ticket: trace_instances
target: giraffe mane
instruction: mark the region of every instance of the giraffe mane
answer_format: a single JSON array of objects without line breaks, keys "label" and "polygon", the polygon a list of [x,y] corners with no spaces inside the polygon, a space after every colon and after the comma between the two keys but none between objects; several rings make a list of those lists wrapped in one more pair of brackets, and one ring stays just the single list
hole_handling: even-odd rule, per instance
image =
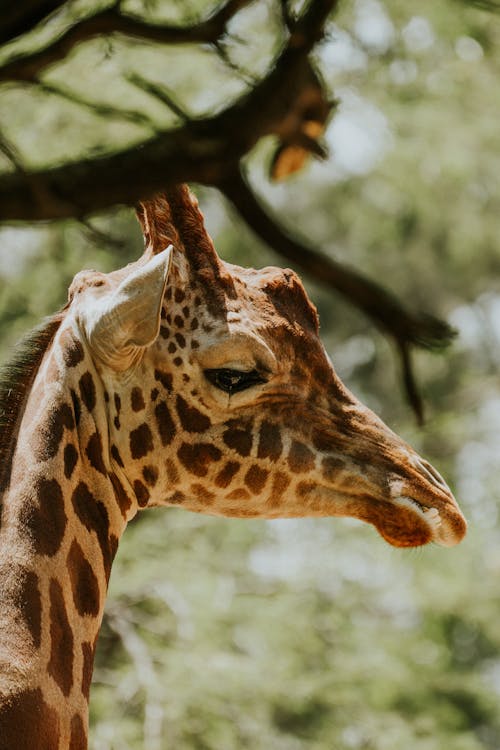
[{"label": "giraffe mane", "polygon": [[0,368],[0,509],[2,502],[2,495],[8,487],[12,460],[20,424],[27,398],[30,392],[44,355],[51,343],[64,317],[64,311],[59,311],[46,319],[38,326],[26,334],[18,343],[10,360]]}]

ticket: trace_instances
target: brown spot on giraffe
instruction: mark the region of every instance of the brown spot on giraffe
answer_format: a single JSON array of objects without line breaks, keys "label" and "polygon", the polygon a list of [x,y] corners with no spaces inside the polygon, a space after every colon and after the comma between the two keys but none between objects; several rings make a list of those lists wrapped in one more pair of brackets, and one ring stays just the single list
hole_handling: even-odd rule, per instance
[{"label": "brown spot on giraffe", "polygon": [[314,453],[304,444],[299,441],[293,440],[290,449],[288,456],[288,464],[291,471],[295,473],[303,473],[311,471],[314,466],[315,460]]},{"label": "brown spot on giraffe", "polygon": [[179,459],[183,465],[189,472],[198,476],[205,476],[208,472],[209,467],[211,463],[219,461],[222,455],[220,449],[210,443],[199,442],[194,444],[183,443],[180,447],[177,453]]},{"label": "brown spot on giraffe", "polygon": [[[41,596],[37,574],[34,571],[24,570],[19,574],[20,592],[20,598],[18,603],[19,609],[23,615],[33,640],[33,646],[38,649],[41,644],[41,619],[42,609]],[[6,599],[1,599],[4,603]]]},{"label": "brown spot on giraffe", "polygon": [[94,648],[90,642],[82,642],[82,656],[83,660],[82,671],[81,692],[84,697],[88,701],[90,689],[93,670]]},{"label": "brown spot on giraffe", "polygon": [[76,713],[72,718],[71,723],[71,728],[70,741],[68,750],[86,750],[87,746],[87,739],[85,726],[80,714]]},{"label": "brown spot on giraffe", "polygon": [[130,450],[132,458],[135,459],[141,458],[145,456],[153,450],[153,437],[149,427],[145,422],[138,427],[131,431],[129,439],[130,443]]},{"label": "brown spot on giraffe", "polygon": [[179,505],[186,502],[187,499],[185,494],[183,492],[177,491],[174,494],[169,497],[169,503],[175,505]]},{"label": "brown spot on giraffe", "polygon": [[214,480],[217,487],[224,488],[228,487],[239,470],[241,465],[239,462],[232,461],[228,461],[217,475]]},{"label": "brown spot on giraffe", "polygon": [[61,339],[62,349],[64,362],[67,367],[71,368],[76,366],[83,361],[85,355],[83,347],[80,341],[69,331],[65,331]]},{"label": "brown spot on giraffe", "polygon": [[317,451],[327,453],[333,451],[338,447],[340,448],[335,441],[334,437],[331,433],[331,430],[324,430],[320,428],[314,428],[312,435],[312,444]]},{"label": "brown spot on giraffe", "polygon": [[150,493],[148,489],[140,480],[136,479],[134,482],[134,491],[137,498],[138,503],[140,507],[144,507],[148,504],[150,497]]},{"label": "brown spot on giraffe", "polygon": [[[250,500],[251,496],[248,490],[242,487],[241,488],[237,488],[229,493],[228,492],[227,499],[232,500],[239,500],[246,501]],[[239,508],[238,511],[239,514]]]},{"label": "brown spot on giraffe", "polygon": [[258,458],[268,458],[275,463],[280,458],[283,448],[280,428],[277,424],[264,420],[261,425],[259,435]]},{"label": "brown spot on giraffe", "polygon": [[94,381],[91,373],[87,371],[79,378],[79,390],[81,399],[89,412],[92,412],[96,404],[96,391]]},{"label": "brown spot on giraffe", "polygon": [[205,486],[200,484],[195,483],[190,485],[190,491],[195,498],[203,505],[212,505],[214,502],[216,497],[214,493],[210,492]]},{"label": "brown spot on giraffe", "polygon": [[99,500],[97,500],[84,482],[80,482],[75,489],[72,495],[72,502],[76,515],[87,530],[96,534],[102,554],[105,571],[108,573],[114,553],[110,544],[109,525],[109,519],[108,512],[105,505]]},{"label": "brown spot on giraffe", "polygon": [[74,636],[68,618],[62,587],[54,577],[50,582],[49,592],[50,606],[49,618],[50,624],[50,657],[47,666],[48,672],[61,690],[64,696],[68,697],[73,684]]},{"label": "brown spot on giraffe", "polygon": [[108,556],[107,563],[105,567],[106,580],[108,583],[111,570],[111,566],[115,556],[118,548],[119,540],[117,536],[113,534],[110,534],[108,542]]},{"label": "brown spot on giraffe", "polygon": [[73,540],[68,554],[67,561],[68,568],[72,589],[73,599],[77,612],[82,616],[86,615],[97,616],[100,606],[100,593],[98,581],[89,562],[85,556],[82,549],[76,540]]},{"label": "brown spot on giraffe", "polygon": [[109,472],[109,478],[112,484],[115,497],[118,504],[123,517],[126,518],[127,516],[127,512],[131,506],[132,502],[119,479],[114,472]]},{"label": "brown spot on giraffe", "polygon": [[155,408],[155,417],[159,432],[161,441],[164,447],[171,443],[176,433],[176,428],[167,405],[165,401],[160,401]]},{"label": "brown spot on giraffe", "polygon": [[155,369],[154,374],[155,380],[159,382],[163,387],[166,391],[171,392],[172,390],[173,378],[171,373]]},{"label": "brown spot on giraffe", "polygon": [[62,403],[48,410],[46,421],[39,427],[35,437],[37,446],[37,457],[40,461],[47,460],[54,457],[57,453],[62,440],[65,427],[71,430],[75,427],[75,421],[73,417],[73,412],[67,403]]},{"label": "brown spot on giraffe", "polygon": [[142,471],[143,477],[147,485],[151,487],[155,486],[158,480],[158,469],[154,466],[148,465],[143,467]]},{"label": "brown spot on giraffe", "polygon": [[21,520],[32,540],[34,548],[38,554],[52,556],[56,554],[61,545],[65,532],[67,521],[62,490],[59,482],[55,479],[39,479],[35,486],[35,497],[26,503],[21,513]]},{"label": "brown spot on giraffe", "polygon": [[291,483],[291,477],[283,472],[279,471],[275,471],[272,475],[272,485],[268,503],[270,507],[279,507],[282,500],[283,496],[288,489]]},{"label": "brown spot on giraffe", "polygon": [[57,712],[45,702],[41,688],[36,688],[16,692],[0,705],[0,724],[3,732],[0,738],[0,750],[11,750],[15,748],[32,748],[38,750],[54,750],[59,747],[60,733],[60,722]]},{"label": "brown spot on giraffe", "polygon": [[41,625],[42,607],[38,576],[35,571],[30,570],[24,566],[17,564],[0,565],[0,599],[3,608],[11,607],[19,611],[32,639],[32,645],[36,650],[41,646]]},{"label": "brown spot on giraffe", "polygon": [[116,445],[112,444],[110,451],[112,457],[121,468],[124,468],[124,464],[119,451]]},{"label": "brown spot on giraffe", "polygon": [[87,443],[86,450],[86,454],[92,467],[105,476],[107,472],[103,457],[102,442],[100,433],[96,431],[96,432],[92,434]]},{"label": "brown spot on giraffe", "polygon": [[345,461],[337,457],[325,457],[322,461],[322,470],[323,476],[325,480],[331,482],[335,480],[338,476],[341,471],[345,469],[346,465]]},{"label": "brown spot on giraffe", "polygon": [[224,443],[238,453],[241,457],[248,457],[252,448],[253,442],[252,424],[248,422],[245,426],[241,426],[238,420],[231,420],[228,424],[228,429],[224,432],[223,437]]},{"label": "brown spot on giraffe", "polygon": [[244,480],[248,488],[255,494],[259,494],[263,489],[266,483],[269,473],[266,469],[260,468],[257,464],[253,464],[246,473]]},{"label": "brown spot on giraffe", "polygon": [[81,406],[80,401],[77,395],[73,389],[71,389],[70,392],[72,402],[74,419],[75,424],[77,427],[80,423],[81,415]]},{"label": "brown spot on giraffe", "polygon": [[315,482],[305,480],[298,483],[296,490],[299,497],[307,499],[309,495],[311,495],[316,487]]},{"label": "brown spot on giraffe", "polygon": [[207,416],[194,407],[189,405],[183,397],[178,394],[176,401],[176,408],[183,428],[190,433],[201,433],[206,431],[211,426],[211,422],[208,416]]},{"label": "brown spot on giraffe", "polygon": [[78,460],[78,452],[76,448],[72,443],[68,443],[64,449],[64,474],[66,479],[70,479],[72,475]]},{"label": "brown spot on giraffe", "polygon": [[143,393],[140,387],[135,386],[131,392],[131,407],[134,412],[138,412],[144,409],[146,405],[144,399]]}]

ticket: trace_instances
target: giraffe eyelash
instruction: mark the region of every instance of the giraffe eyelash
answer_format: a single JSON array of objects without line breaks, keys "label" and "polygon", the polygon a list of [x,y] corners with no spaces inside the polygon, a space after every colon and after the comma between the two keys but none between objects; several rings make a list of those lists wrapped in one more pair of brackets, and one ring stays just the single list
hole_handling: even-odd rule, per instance
[{"label": "giraffe eyelash", "polygon": [[227,368],[217,368],[213,369],[205,369],[204,374],[208,381],[217,388],[231,395],[248,389],[254,386],[267,382],[265,377],[256,369],[249,371],[243,371]]}]

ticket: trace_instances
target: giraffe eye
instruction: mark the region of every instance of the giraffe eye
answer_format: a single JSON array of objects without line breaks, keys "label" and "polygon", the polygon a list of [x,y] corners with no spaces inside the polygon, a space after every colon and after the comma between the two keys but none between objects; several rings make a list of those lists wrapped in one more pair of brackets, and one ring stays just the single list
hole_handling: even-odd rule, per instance
[{"label": "giraffe eye", "polygon": [[205,376],[210,383],[219,389],[227,393],[231,394],[243,391],[255,385],[266,382],[266,379],[256,370],[246,372],[227,368],[221,368],[219,369],[208,369],[204,370]]}]

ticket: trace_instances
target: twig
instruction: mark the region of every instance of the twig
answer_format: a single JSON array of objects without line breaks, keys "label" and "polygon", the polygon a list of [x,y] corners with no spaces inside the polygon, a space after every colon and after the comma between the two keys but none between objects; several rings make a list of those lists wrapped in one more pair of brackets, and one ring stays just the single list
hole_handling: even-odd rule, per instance
[{"label": "twig", "polygon": [[14,145],[8,140],[6,136],[0,133],[0,150],[8,160],[15,168],[19,172],[24,174],[25,170],[21,158],[16,149]]},{"label": "twig", "polygon": [[107,246],[116,250],[123,250],[125,244],[123,240],[97,228],[87,219],[80,219],[78,223],[79,223],[81,229],[87,236],[90,241],[97,245],[105,244]]},{"label": "twig", "polygon": [[90,110],[95,114],[101,117],[108,117],[125,120],[134,124],[147,127],[150,131],[154,131],[154,125],[150,119],[141,112],[134,110],[128,110],[115,107],[111,105],[93,101],[86,98],[67,88],[59,86],[55,84],[44,81],[37,81],[37,87],[43,92],[54,95]]},{"label": "twig", "polygon": [[221,61],[248,86],[255,86],[258,81],[257,77],[251,71],[243,69],[242,66],[234,62],[231,58],[224,40],[219,40],[213,45]]},{"label": "twig", "polygon": [[165,88],[145,79],[138,73],[132,72],[125,76],[126,80],[130,83],[161,102],[161,103],[165,105],[184,122],[188,120],[188,116],[176,102],[174,99]]},{"label": "twig", "polygon": [[204,43],[213,44],[224,35],[228,21],[242,8],[255,0],[228,0],[207,18],[195,24],[183,27],[152,23],[133,16],[121,14],[116,6],[109,7],[91,16],[77,22],[44,48],[32,53],[17,56],[0,67],[0,81],[14,80],[21,81],[33,81],[46,68],[65,58],[76,45],[99,36],[118,34],[146,41],[168,44],[195,43]]},{"label": "twig", "polygon": [[67,0],[16,0],[16,2],[7,2],[2,5],[2,10],[0,16],[0,45],[5,44],[20,35],[29,32],[41,21],[54,11],[66,4]]},{"label": "twig", "polygon": [[462,0],[462,3],[468,5],[490,12],[494,12],[496,13],[500,12],[500,4],[499,0]]},{"label": "twig", "polygon": [[424,425],[424,412],[423,401],[417,385],[413,370],[410,349],[407,343],[397,342],[398,350],[401,358],[403,382],[407,399],[409,404],[413,411],[420,426]]}]

